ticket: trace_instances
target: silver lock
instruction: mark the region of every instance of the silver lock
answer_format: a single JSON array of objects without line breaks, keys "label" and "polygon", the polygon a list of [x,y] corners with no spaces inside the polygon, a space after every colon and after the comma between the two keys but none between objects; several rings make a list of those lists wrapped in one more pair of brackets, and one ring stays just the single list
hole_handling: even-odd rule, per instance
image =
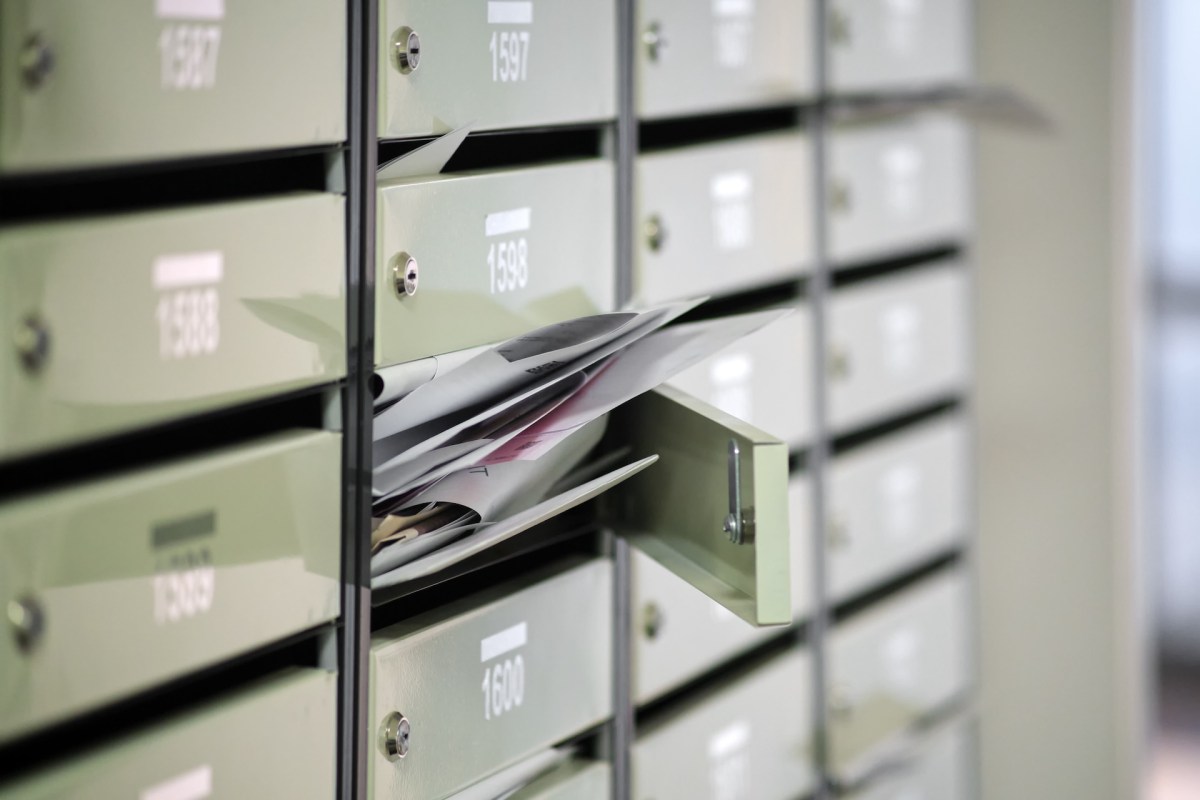
[{"label": "silver lock", "polygon": [[55,60],[53,49],[36,33],[28,37],[22,49],[19,59],[20,72],[25,86],[32,91],[43,85],[53,71]]},{"label": "silver lock", "polygon": [[394,45],[399,70],[404,74],[408,74],[419,68],[421,57],[421,42],[419,34],[410,28],[402,26],[396,35]]},{"label": "silver lock", "polygon": [[27,596],[22,598],[10,600],[7,605],[7,618],[18,647],[22,652],[28,653],[35,647],[42,637],[45,627],[44,613],[40,604],[33,596]]},{"label": "silver lock", "polygon": [[667,231],[661,219],[658,215],[652,215],[644,222],[644,232],[647,245],[652,252],[660,252],[665,245],[667,238]]},{"label": "silver lock", "polygon": [[384,720],[380,730],[380,745],[384,754],[389,760],[394,761],[404,758],[409,752],[411,733],[411,724],[404,715],[399,712],[392,712]]},{"label": "silver lock", "polygon": [[647,54],[651,62],[657,62],[661,60],[665,53],[667,45],[667,40],[662,32],[661,24],[657,22],[651,22],[642,34],[642,40],[647,50]]},{"label": "silver lock", "polygon": [[413,296],[417,293],[419,282],[419,265],[415,258],[406,253],[401,252],[394,258],[392,266],[394,287],[397,294],[401,299]]},{"label": "silver lock", "polygon": [[48,328],[38,317],[32,315],[25,318],[19,325],[14,334],[14,346],[23,365],[28,371],[33,372],[40,370],[48,358],[50,351],[50,336]]},{"label": "silver lock", "polygon": [[662,612],[660,608],[657,604],[651,602],[646,604],[643,613],[643,632],[647,639],[655,640],[662,629],[664,620]]}]

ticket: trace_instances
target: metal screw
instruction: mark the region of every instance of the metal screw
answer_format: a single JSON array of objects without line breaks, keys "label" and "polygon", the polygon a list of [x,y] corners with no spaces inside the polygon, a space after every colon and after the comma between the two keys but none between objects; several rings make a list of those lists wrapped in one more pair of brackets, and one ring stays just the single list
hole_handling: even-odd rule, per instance
[{"label": "metal screw", "polygon": [[741,538],[738,521],[734,514],[730,513],[725,518],[723,522],[723,530],[729,537],[731,542],[737,544]]},{"label": "metal screw", "polygon": [[392,712],[384,720],[380,733],[380,741],[384,754],[389,760],[394,761],[404,758],[409,751],[411,732],[411,725],[404,715],[399,712]]},{"label": "metal screw", "polygon": [[644,225],[644,231],[647,244],[652,251],[657,252],[661,250],[665,245],[667,238],[667,231],[661,219],[658,215],[654,215],[647,219]]},{"label": "metal screw", "polygon": [[28,89],[33,90],[38,88],[46,81],[53,70],[55,63],[54,51],[43,41],[40,35],[35,33],[28,37],[19,56],[19,66],[23,81]]},{"label": "metal screw", "polygon": [[28,316],[20,323],[14,334],[14,345],[24,367],[31,372],[39,370],[48,358],[50,350],[50,335],[48,329],[40,319],[35,316]]},{"label": "metal screw", "polygon": [[7,617],[19,649],[23,652],[30,652],[40,639],[44,631],[45,625],[44,614],[40,603],[30,595],[19,599],[10,600],[7,605]]},{"label": "metal screw", "polygon": [[395,47],[398,65],[401,72],[407,74],[414,71],[419,67],[421,58],[421,43],[419,34],[410,28],[402,27],[397,33],[395,39]]},{"label": "metal screw", "polygon": [[419,266],[417,260],[408,254],[403,252],[395,257],[393,265],[393,277],[395,289],[399,298],[410,297],[416,294],[419,286]]},{"label": "metal screw", "polygon": [[645,637],[652,640],[656,638],[662,629],[664,619],[660,608],[655,603],[651,602],[646,605],[644,609],[643,630]]},{"label": "metal screw", "polygon": [[651,22],[641,36],[644,44],[645,44],[649,58],[653,63],[661,60],[665,52],[668,42],[662,33],[661,24],[657,22]]}]

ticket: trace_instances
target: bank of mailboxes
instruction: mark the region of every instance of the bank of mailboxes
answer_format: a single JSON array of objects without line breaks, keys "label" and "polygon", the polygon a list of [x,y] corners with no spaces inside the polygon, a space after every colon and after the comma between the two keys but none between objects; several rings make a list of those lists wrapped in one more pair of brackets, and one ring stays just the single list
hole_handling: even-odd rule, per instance
[{"label": "bank of mailboxes", "polygon": [[11,333],[15,353],[0,362],[0,459],[82,442],[310,386],[332,383],[345,374],[345,204],[341,196],[313,192],[270,198],[10,227],[0,231],[0,328]]},{"label": "bank of mailboxes", "polygon": [[312,800],[327,800],[336,794],[337,758],[337,674],[311,669],[295,669],[249,686],[200,709],[179,714],[136,734],[118,739],[0,788],[2,800],[90,800],[94,798],[138,797],[147,800],[170,800],[179,798],[284,796]]},{"label": "bank of mailboxes", "polygon": [[0,173],[99,167],[124,163],[335,143],[346,139],[347,10],[342,0],[296,0],[283,15],[262,4],[225,3],[219,0],[114,0],[100,4],[55,0],[14,0],[0,8]]}]

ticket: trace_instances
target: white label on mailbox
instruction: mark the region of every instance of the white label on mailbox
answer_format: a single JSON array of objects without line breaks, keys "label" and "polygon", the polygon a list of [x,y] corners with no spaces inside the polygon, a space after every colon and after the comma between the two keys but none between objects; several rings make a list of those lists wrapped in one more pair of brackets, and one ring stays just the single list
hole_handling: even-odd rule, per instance
[{"label": "white label on mailbox", "polygon": [[912,693],[919,687],[919,671],[920,637],[915,628],[903,627],[890,634],[883,644],[882,653],[886,680],[894,690],[903,693]]},{"label": "white label on mailbox", "polygon": [[882,337],[883,357],[884,366],[891,373],[899,375],[909,372],[919,364],[922,352],[921,339],[921,316],[917,308],[909,304],[899,304],[886,309],[880,318],[880,332]]},{"label": "white label on mailbox", "polygon": [[527,643],[527,623],[522,622],[483,639],[480,644],[481,663],[484,663],[521,647]]},{"label": "white label on mailbox", "polygon": [[533,24],[533,0],[489,0],[487,6],[488,24]]},{"label": "white label on mailbox", "polygon": [[715,800],[738,800],[751,797],[749,751],[751,732],[750,724],[744,720],[738,720],[716,732],[709,740],[707,749],[710,761],[710,778]]},{"label": "white label on mailbox", "polygon": [[890,212],[898,216],[907,217],[918,212],[922,204],[922,171],[924,160],[921,151],[911,144],[903,143],[890,146],[881,154],[880,161],[885,177],[885,201]]},{"label": "white label on mailbox", "polygon": [[710,194],[713,205],[713,224],[714,244],[719,250],[728,251],[744,249],[753,243],[753,178],[747,171],[733,171],[715,175],[710,181]]},{"label": "white label on mailbox", "polygon": [[202,800],[212,795],[212,768],[208,765],[203,765],[183,774],[170,779],[143,790],[139,795],[139,800]]},{"label": "white label on mailbox", "polygon": [[[486,664],[482,685],[485,722],[497,718],[522,706],[525,686],[525,665],[522,653],[513,653],[528,643],[527,623],[521,622],[480,640],[480,658],[482,664]],[[514,655],[499,660],[510,653]]]},{"label": "white label on mailbox", "polygon": [[749,62],[752,46],[755,0],[713,0],[712,9],[714,21],[714,56],[718,66],[731,69],[742,67]]},{"label": "white label on mailbox", "polygon": [[171,19],[193,19],[216,20],[224,19],[225,5],[224,0],[155,0],[156,15],[160,18]]},{"label": "white label on mailbox", "polygon": [[[527,81],[528,77],[528,63],[531,33],[528,29],[494,30],[489,38],[489,50],[493,82],[506,83]],[[487,7],[488,23],[494,25],[531,25],[533,21],[533,0],[489,0]]]},{"label": "white label on mailbox", "polygon": [[753,399],[752,390],[753,362],[750,356],[744,352],[718,356],[712,363],[709,370],[710,381],[713,387],[712,404],[721,410],[744,421],[752,422]]},{"label": "white label on mailbox", "polygon": [[152,268],[152,285],[160,293],[155,315],[159,327],[160,359],[173,360],[207,355],[216,352],[220,339],[219,298],[217,288],[223,277],[223,254],[217,250],[193,253],[165,255],[156,259]]},{"label": "white label on mailbox", "polygon": [[893,540],[902,541],[909,539],[915,534],[919,527],[920,511],[920,492],[922,477],[919,467],[915,464],[904,462],[891,467],[884,473],[880,482],[880,490],[884,512],[884,527]]},{"label": "white label on mailbox", "polygon": [[888,47],[899,55],[908,56],[916,54],[919,37],[923,0],[886,0],[885,28]]},{"label": "white label on mailbox", "polygon": [[514,235],[528,231],[531,226],[531,208],[524,207],[488,214],[485,218],[485,238],[506,237],[489,243],[487,258],[490,290],[491,294],[501,294],[525,288],[529,278],[527,237]]}]

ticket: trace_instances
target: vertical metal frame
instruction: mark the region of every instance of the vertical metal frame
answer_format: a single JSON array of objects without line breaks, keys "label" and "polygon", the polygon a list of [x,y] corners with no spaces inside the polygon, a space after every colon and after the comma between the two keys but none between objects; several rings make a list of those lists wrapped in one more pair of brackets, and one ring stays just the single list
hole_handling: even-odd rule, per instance
[{"label": "vertical metal frame", "polygon": [[338,796],[344,800],[360,800],[367,797],[367,760],[371,750],[368,672],[370,629],[369,545],[364,533],[370,525],[370,454],[372,443],[372,397],[366,387],[373,368],[374,338],[375,184],[377,161],[377,55],[379,0],[348,0],[348,53],[347,248],[347,382],[343,393],[342,612],[338,734],[339,749]]},{"label": "vertical metal frame", "polygon": [[811,655],[814,760],[818,778],[815,800],[824,800],[832,796],[829,774],[828,719],[827,707],[828,687],[827,639],[831,618],[827,589],[826,560],[827,527],[826,494],[830,456],[830,436],[828,430],[825,387],[827,370],[827,312],[830,289],[826,192],[829,104],[827,41],[825,33],[828,0],[815,0],[813,4],[813,50],[816,98],[809,120],[813,163],[812,178],[815,248],[815,259],[808,283],[808,297],[812,343],[812,386],[813,434],[809,451],[807,471],[811,490],[811,576],[812,609],[808,630],[808,644]]}]

